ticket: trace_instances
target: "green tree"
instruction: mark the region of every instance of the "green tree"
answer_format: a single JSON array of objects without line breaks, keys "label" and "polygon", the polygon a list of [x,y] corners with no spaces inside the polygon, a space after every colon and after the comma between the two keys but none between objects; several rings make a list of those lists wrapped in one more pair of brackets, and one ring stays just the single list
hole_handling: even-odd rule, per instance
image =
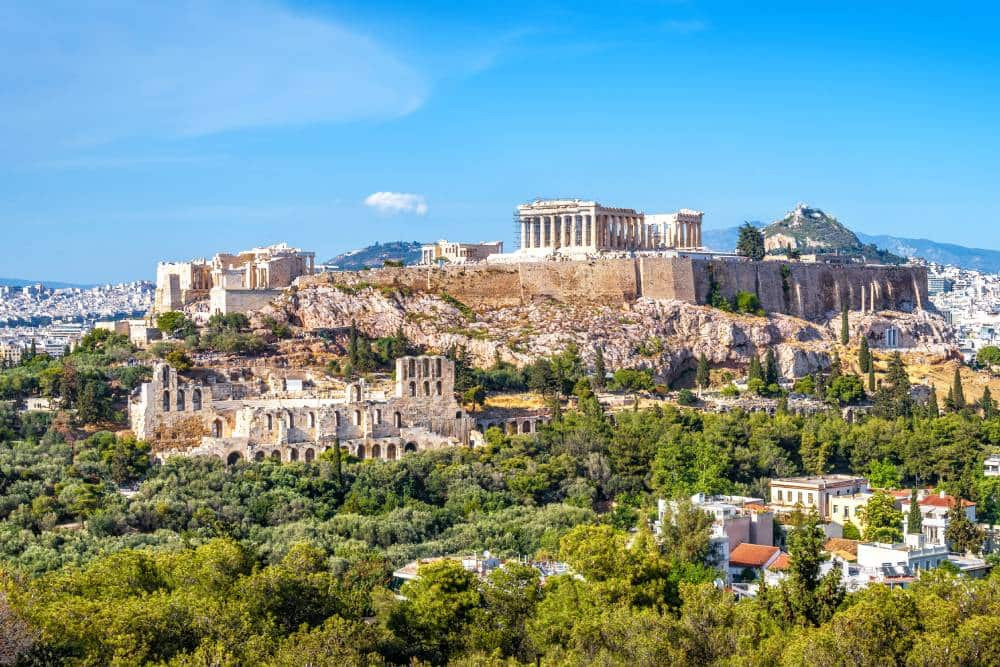
[{"label": "green tree", "polygon": [[194,323],[182,312],[176,311],[170,311],[158,315],[156,319],[156,325],[158,329],[171,337],[181,339],[197,334],[197,328]]},{"label": "green tree", "polygon": [[499,651],[501,655],[527,662],[536,656],[527,634],[527,626],[534,615],[537,604],[542,599],[539,572],[534,567],[511,562],[493,571],[480,587],[483,604],[478,616],[472,624],[472,643],[486,654]]},{"label": "green tree", "polygon": [[865,396],[862,380],[857,376],[852,374],[836,376],[829,384],[826,397],[828,401],[842,405],[846,405],[856,403],[862,400]]},{"label": "green tree", "polygon": [[472,405],[474,409],[478,406],[482,406],[486,397],[486,390],[480,385],[476,385],[463,392],[462,399],[464,403]]},{"label": "green tree", "polygon": [[960,366],[955,369],[951,394],[951,402],[953,409],[960,411],[965,409],[966,405],[960,370]]},{"label": "green tree", "polygon": [[872,367],[872,358],[869,346],[867,340],[867,336],[861,334],[860,339],[858,355],[859,368],[862,373],[869,373]]},{"label": "green tree", "polygon": [[898,467],[889,460],[883,459],[881,460],[873,460],[868,464],[867,471],[868,480],[871,487],[878,489],[894,489],[899,488],[901,481],[901,476]]},{"label": "green tree", "polygon": [[755,261],[759,261],[763,259],[765,255],[765,249],[764,236],[762,232],[748,222],[745,222],[739,229],[739,235],[736,248],[737,254],[748,258]]},{"label": "green tree", "polygon": [[876,384],[874,364],[870,360],[868,371],[868,391],[874,394],[876,390]]},{"label": "green tree", "polygon": [[912,414],[913,402],[910,392],[910,384],[905,365],[899,352],[895,351],[890,357],[882,384],[875,393],[874,400],[874,411],[876,415],[890,419],[898,417],[908,417]]},{"label": "green tree", "polygon": [[847,303],[845,303],[841,312],[841,320],[840,341],[842,345],[848,345],[850,341],[849,314]]},{"label": "green tree", "polygon": [[627,395],[634,396],[640,392],[645,391],[651,391],[653,387],[652,377],[649,371],[645,370],[627,369],[620,369],[613,374],[613,386],[616,390],[621,391]]},{"label": "green tree", "polygon": [[927,417],[934,418],[940,416],[940,414],[935,386],[931,385],[927,401]]},{"label": "green tree", "polygon": [[844,597],[844,589],[841,581],[839,568],[832,568],[828,574],[820,577],[820,569],[825,556],[823,550],[825,537],[817,516],[813,513],[806,517],[801,524],[790,531],[788,537],[789,568],[786,580],[778,587],[764,591],[764,602],[774,616],[785,625],[819,625],[830,618]]},{"label": "green tree", "polygon": [[178,347],[167,353],[165,360],[169,365],[179,372],[186,372],[192,368],[192,360],[184,350]]},{"label": "green tree", "polygon": [[992,419],[997,413],[997,403],[992,397],[990,388],[988,385],[984,388],[982,396],[979,402],[979,406],[982,410],[984,419]]},{"label": "green tree", "polygon": [[906,521],[906,530],[907,534],[911,534],[918,535],[922,533],[922,515],[919,504],[917,491],[914,487],[911,491]]},{"label": "green tree", "polygon": [[695,381],[699,389],[702,390],[706,389],[710,383],[710,371],[708,361],[706,356],[703,351],[699,356],[697,364]]},{"label": "green tree", "polygon": [[780,378],[780,373],[775,355],[772,348],[769,347],[765,353],[764,372],[764,383],[769,387],[778,383]]},{"label": "green tree", "polygon": [[607,371],[604,360],[603,349],[601,346],[597,346],[595,350],[594,364],[593,389],[596,391],[601,391],[605,388],[607,375]]},{"label": "green tree", "polygon": [[986,366],[1000,365],[1000,347],[989,345],[979,349],[976,355],[976,359],[978,363],[988,365]]},{"label": "green tree", "polygon": [[980,530],[966,515],[962,499],[956,497],[953,504],[948,513],[948,524],[945,530],[945,540],[952,550],[962,553],[967,552],[977,554],[982,550],[984,536]]},{"label": "green tree", "polygon": [[895,499],[887,493],[877,492],[870,497],[864,508],[863,515],[865,523],[864,536],[865,540],[883,543],[896,543],[902,541],[903,536],[901,528],[903,519],[903,513],[895,507]]},{"label": "green tree", "polygon": [[445,559],[421,566],[418,572],[418,578],[404,584],[400,592],[406,599],[392,609],[387,620],[387,626],[408,645],[414,657],[436,663],[443,663],[459,653],[466,645],[471,624],[481,604],[481,596],[474,576],[456,561]]},{"label": "green tree", "polygon": [[755,380],[759,380],[766,385],[764,375],[764,371],[758,354],[754,353],[750,358],[748,372],[748,382]]}]

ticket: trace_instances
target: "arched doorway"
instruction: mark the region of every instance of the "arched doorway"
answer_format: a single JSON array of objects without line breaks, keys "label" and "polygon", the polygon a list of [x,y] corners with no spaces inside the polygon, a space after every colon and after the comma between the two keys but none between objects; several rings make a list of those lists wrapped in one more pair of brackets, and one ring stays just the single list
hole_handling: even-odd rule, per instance
[{"label": "arched doorway", "polygon": [[392,443],[387,445],[386,452],[386,456],[387,460],[395,460],[397,457],[397,452],[396,445]]},{"label": "arched doorway", "polygon": [[364,459],[365,457],[365,452],[364,445],[359,444],[356,448],[356,455],[358,459]]},{"label": "arched doorway", "polygon": [[227,465],[233,465],[242,460],[242,455],[238,452],[231,452],[227,458]]},{"label": "arched doorway", "polygon": [[413,442],[407,442],[404,447],[404,453],[409,453],[416,452],[418,448],[417,444]]},{"label": "arched doorway", "polygon": [[254,456],[255,461],[259,462],[264,460],[265,459],[265,455],[263,451],[257,451]]},{"label": "arched doorway", "polygon": [[529,421],[525,421],[522,423],[522,427],[521,431],[526,434],[531,432],[531,422]]},{"label": "arched doorway", "polygon": [[280,452],[277,450],[273,450],[270,455],[270,458],[275,461],[280,461]]},{"label": "arched doorway", "polygon": [[293,448],[288,449],[288,461],[298,461],[299,457],[298,449]]},{"label": "arched doorway", "polygon": [[212,437],[217,438],[221,438],[223,433],[223,423],[221,419],[217,418],[212,423]]},{"label": "arched doorway", "polygon": [[375,459],[381,458],[381,449],[379,444],[373,444],[371,451],[371,457]]},{"label": "arched doorway", "polygon": [[192,392],[192,407],[193,411],[200,411],[202,406],[202,394],[200,388],[195,388]]},{"label": "arched doorway", "polygon": [[312,462],[315,458],[315,451],[311,448],[307,448],[304,454],[304,458],[306,462]]}]

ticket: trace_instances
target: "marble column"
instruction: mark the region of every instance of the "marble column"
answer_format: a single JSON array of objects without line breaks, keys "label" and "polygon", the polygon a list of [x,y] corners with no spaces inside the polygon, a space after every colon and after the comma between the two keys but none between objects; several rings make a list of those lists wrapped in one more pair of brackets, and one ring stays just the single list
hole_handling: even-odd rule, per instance
[{"label": "marble column", "polygon": [[525,219],[521,219],[520,226],[520,248],[523,249],[528,247],[527,227],[529,223]]}]

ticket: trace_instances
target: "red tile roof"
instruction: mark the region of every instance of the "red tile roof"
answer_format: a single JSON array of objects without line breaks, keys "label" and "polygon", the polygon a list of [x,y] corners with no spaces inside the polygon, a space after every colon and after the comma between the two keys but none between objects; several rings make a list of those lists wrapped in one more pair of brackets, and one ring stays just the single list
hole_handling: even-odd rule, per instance
[{"label": "red tile roof", "polygon": [[758,568],[763,567],[770,561],[772,557],[780,551],[778,547],[746,543],[742,543],[730,552],[730,566]]},{"label": "red tile roof", "polygon": [[[930,495],[918,501],[918,505],[924,505],[938,507],[950,508],[955,504],[955,499],[950,496]],[[963,499],[961,502],[962,507],[967,507],[974,506],[974,503]]]},{"label": "red tile roof", "polygon": [[769,570],[776,571],[783,571],[788,569],[790,565],[789,554],[782,552],[768,567]]}]

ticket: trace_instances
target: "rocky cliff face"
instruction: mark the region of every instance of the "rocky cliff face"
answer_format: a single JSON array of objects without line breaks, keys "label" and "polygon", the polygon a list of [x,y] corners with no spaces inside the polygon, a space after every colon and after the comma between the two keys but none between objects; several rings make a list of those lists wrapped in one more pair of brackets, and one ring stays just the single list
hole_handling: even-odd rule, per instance
[{"label": "rocky cliff face", "polygon": [[[840,332],[833,324],[818,324],[783,315],[760,317],[736,315],[682,301],[641,298],[625,306],[584,304],[574,305],[552,301],[534,301],[523,305],[477,309],[474,313],[462,303],[432,294],[371,287],[353,289],[311,284],[256,314],[258,320],[268,317],[310,330],[348,328],[353,321],[369,336],[389,336],[401,328],[414,343],[438,350],[463,345],[479,365],[489,366],[498,353],[502,359],[520,364],[561,351],[570,343],[577,343],[586,362],[591,362],[596,349],[602,347],[608,368],[638,367],[651,369],[662,381],[671,382],[693,369],[702,352],[714,366],[742,370],[754,352],[774,348],[784,376],[797,377],[829,366],[831,346]],[[937,315],[892,313],[892,322],[914,343],[947,347],[947,340],[934,325]],[[877,323],[874,315],[867,327]],[[859,319],[857,326],[867,326]]]}]

